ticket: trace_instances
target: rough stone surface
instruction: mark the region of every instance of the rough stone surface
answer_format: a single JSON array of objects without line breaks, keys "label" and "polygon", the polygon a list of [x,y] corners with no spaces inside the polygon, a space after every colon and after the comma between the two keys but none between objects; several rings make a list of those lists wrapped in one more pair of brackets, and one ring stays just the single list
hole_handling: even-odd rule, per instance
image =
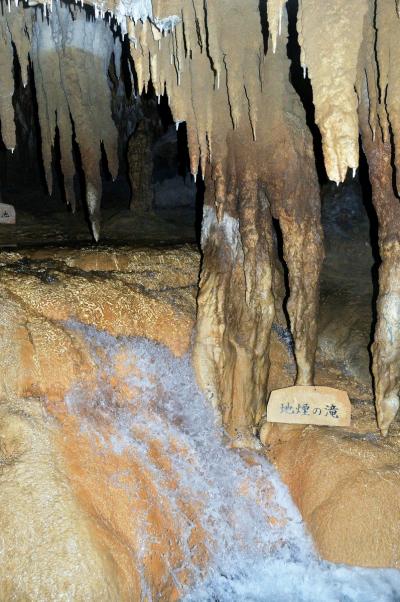
[{"label": "rough stone surface", "polygon": [[382,439],[376,426],[374,412],[370,404],[353,404],[352,427],[335,429],[331,427],[271,425],[266,437],[267,455],[275,464],[300,510],[321,555],[331,561],[373,567],[400,567],[400,544],[398,536],[398,527],[400,519],[400,482],[398,457],[400,452],[400,432],[397,424],[392,434],[386,441]]},{"label": "rough stone surface", "polygon": [[[18,575],[21,597],[56,599],[55,591],[72,589],[77,600],[133,600],[143,588],[138,566],[143,568],[146,581],[167,600],[179,599],[177,585],[170,575],[170,566],[180,567],[183,553],[179,528],[173,529],[169,492],[157,489],[140,459],[99,444],[113,439],[115,424],[101,405],[84,407],[78,416],[70,413],[62,400],[74,384],[92,394],[99,380],[112,394],[112,416],[127,410],[125,400],[136,393],[124,380],[127,373],[141,376],[135,362],[128,363],[122,348],[111,374],[107,358],[96,364],[80,331],[64,327],[64,319],[75,319],[116,334],[147,336],[170,347],[177,356],[189,350],[194,314],[200,256],[192,247],[146,250],[120,249],[47,249],[1,253],[0,285],[2,301],[1,342],[0,454],[3,462],[0,517],[4,542],[10,553],[0,569],[1,591],[13,592]],[[397,566],[397,523],[398,517],[397,430],[383,443],[373,422],[371,401],[355,404],[354,430],[307,429],[288,433],[280,430],[269,434],[269,453],[289,486],[322,554],[329,559],[359,564]],[[272,327],[270,388],[293,384],[296,372],[288,332],[281,323]],[[168,486],[174,488],[175,477],[150,425],[137,435],[149,446],[153,464],[168,475]],[[149,511],[149,528],[155,543],[139,563],[135,560],[140,554],[140,512]],[[199,525],[193,531],[194,563],[200,567],[208,561]],[[317,369],[317,379],[333,385],[342,365],[340,359],[325,370]],[[126,493],[120,482],[110,487],[110,477],[117,473],[128,484],[136,483],[140,490],[139,501]],[[182,505],[182,520],[196,525],[196,508]],[[88,415],[96,425],[98,441],[82,425]],[[342,371],[342,386],[357,391],[357,384]],[[180,584],[191,578],[186,571],[174,573]],[[138,523],[127,525],[127,517],[137,514]],[[335,349],[335,341],[326,340],[323,349]],[[30,550],[38,551],[31,567]],[[65,543],[73,541],[73,554]],[[66,577],[62,568],[69,567]]]},{"label": "rough stone surface", "polygon": [[[149,593],[143,582],[150,583],[151,595],[172,601],[178,599],[179,583],[184,583],[190,576],[179,569],[184,557],[179,528],[173,518],[169,488],[157,492],[151,474],[138,458],[107,448],[98,447],[90,432],[82,428],[84,414],[79,419],[66,410],[65,395],[78,385],[91,398],[100,380],[112,395],[113,413],[124,407],[125,400],[135,395],[135,390],[127,388],[124,378],[128,373],[140,376],[139,370],[122,351],[115,361],[115,371],[111,374],[106,356],[97,364],[81,331],[66,326],[65,320],[76,320],[116,335],[147,337],[166,346],[179,357],[189,350],[194,319],[199,254],[192,246],[178,248],[137,250],[125,249],[42,250],[0,254],[0,291],[1,302],[0,341],[0,516],[2,544],[6,556],[0,567],[0,589],[4,600],[59,600],[61,593],[78,601],[113,601],[145,599]],[[166,457],[149,431],[141,434],[154,462],[173,484],[175,478]],[[93,418],[104,441],[112,441],[114,424],[97,408]],[[200,525],[190,541],[198,556],[197,565],[204,563]],[[139,494],[133,497],[125,491],[114,475],[128,475]],[[148,526],[147,534],[153,541],[143,555],[141,525],[145,513]],[[185,507],[182,500],[181,513],[186,520],[196,523],[196,508]],[[177,569],[172,577],[171,566]]]},{"label": "rough stone surface", "polygon": [[74,320],[107,331],[116,336],[146,336],[167,346],[177,355],[183,355],[189,348],[194,320],[196,287],[198,272],[198,253],[193,247],[186,246],[177,249],[132,251],[104,249],[75,251],[50,249],[21,253],[1,253],[0,258],[1,332],[2,350],[0,357],[1,370],[0,390],[5,398],[33,396],[61,399],[82,372],[90,375],[93,371],[87,351],[79,335],[72,335],[64,330],[62,323],[67,320]]}]

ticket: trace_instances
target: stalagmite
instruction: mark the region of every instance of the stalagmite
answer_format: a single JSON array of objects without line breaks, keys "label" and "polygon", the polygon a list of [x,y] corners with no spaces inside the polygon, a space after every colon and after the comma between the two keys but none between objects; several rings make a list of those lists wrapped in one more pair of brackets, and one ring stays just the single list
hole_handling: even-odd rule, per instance
[{"label": "stalagmite", "polygon": [[392,181],[393,175],[391,161],[392,148],[389,142],[383,142],[379,133],[377,139],[373,145],[369,145],[366,136],[362,138],[368,161],[370,178],[373,194],[373,200],[379,223],[379,246],[382,263],[379,269],[379,295],[377,303],[377,319],[372,350],[373,356],[373,369],[378,423],[382,433],[386,435],[390,425],[396,415],[399,407],[400,373],[400,209],[399,198],[394,194]]},{"label": "stalagmite", "polygon": [[209,193],[205,208],[202,231],[202,245],[204,256],[198,303],[198,319],[195,361],[201,385],[215,405],[221,409],[223,421],[238,445],[251,443],[251,425],[256,423],[263,415],[269,364],[268,347],[274,312],[274,299],[272,291],[272,223],[269,203],[264,193],[258,189],[256,178],[250,162],[245,159],[237,142],[241,133],[232,134],[231,147],[236,149],[235,155],[230,154],[226,203],[222,219],[218,221],[213,202],[213,183],[211,178],[207,179]]}]

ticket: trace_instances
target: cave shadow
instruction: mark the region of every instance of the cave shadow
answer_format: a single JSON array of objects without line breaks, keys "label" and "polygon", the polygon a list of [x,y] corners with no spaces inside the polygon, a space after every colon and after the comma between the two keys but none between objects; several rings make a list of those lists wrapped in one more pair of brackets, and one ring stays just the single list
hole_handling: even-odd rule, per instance
[{"label": "cave shadow", "polygon": [[287,264],[284,258],[284,249],[283,236],[279,221],[278,219],[272,218],[273,231],[274,235],[275,249],[276,254],[282,268],[285,294],[282,303],[282,308],[286,323],[287,334],[290,336],[291,346],[292,352],[294,348],[294,342],[291,330],[290,317],[289,318],[288,305],[290,295],[289,272]]}]

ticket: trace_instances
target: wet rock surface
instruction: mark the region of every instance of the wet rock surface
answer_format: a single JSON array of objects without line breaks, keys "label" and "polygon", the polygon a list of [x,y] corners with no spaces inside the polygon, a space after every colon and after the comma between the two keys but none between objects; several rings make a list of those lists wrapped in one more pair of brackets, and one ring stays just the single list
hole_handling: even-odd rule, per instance
[{"label": "wet rock surface", "polygon": [[267,435],[267,454],[278,469],[305,521],[322,556],[330,561],[372,567],[400,567],[400,546],[398,536],[398,527],[400,519],[400,504],[399,500],[400,482],[399,470],[400,432],[398,423],[385,441],[377,429],[375,413],[371,403],[353,403],[352,425],[349,429],[309,426],[293,427],[275,424]]},{"label": "wet rock surface", "polygon": [[0,390],[5,397],[38,395],[60,400],[75,381],[79,380],[81,372],[90,375],[93,368],[80,337],[66,333],[63,324],[71,319],[106,331],[116,336],[145,336],[166,345],[178,356],[188,351],[194,321],[196,288],[198,273],[198,253],[194,247],[183,246],[169,249],[82,249],[78,251],[67,249],[47,249],[1,254],[0,294],[2,298],[1,327],[2,351],[1,355],[2,373]]},{"label": "wet rock surface", "polygon": [[[189,551],[180,547],[180,532],[169,529],[174,515],[169,513],[170,493],[178,474],[169,470],[166,452],[148,428],[136,430],[137,444],[149,446],[157,470],[167,471],[168,493],[161,503],[153,503],[153,485],[142,464],[123,451],[127,443],[112,421],[118,415],[124,421],[136,412],[126,399],[134,399],[142,387],[143,367],[121,346],[110,361],[107,336],[140,336],[168,347],[177,358],[189,352],[195,316],[200,256],[195,245],[144,249],[106,247],[21,249],[1,253],[0,293],[2,300],[1,339],[1,390],[4,431],[2,436],[4,456],[11,466],[19,462],[19,475],[27,474],[34,500],[48,487],[55,491],[66,487],[68,502],[57,506],[56,522],[70,521],[69,537],[93,559],[88,567],[87,589],[77,593],[75,599],[129,599],[143,589],[143,579],[168,600],[179,599],[179,588],[192,579],[190,569],[177,572],[179,585],[170,578],[170,566],[179,566]],[[373,261],[369,242],[368,219],[360,203],[359,189],[354,189],[347,200],[348,219],[360,224],[356,241],[346,237],[335,195],[325,199],[324,222],[328,253],[324,269],[316,382],[349,390],[353,405],[353,425],[348,429],[273,426],[267,438],[265,452],[278,469],[296,502],[322,556],[332,561],[367,566],[399,567],[399,554],[397,526],[400,519],[398,461],[400,434],[397,424],[387,439],[382,439],[376,425],[368,363],[369,324],[371,319],[369,272]],[[278,312],[279,321],[272,328],[270,389],[293,384],[296,373],[290,339],[283,314]],[[140,554],[140,522],[134,527],[125,519],[138,509],[150,508],[151,537],[159,542],[140,563],[145,573],[136,571]],[[192,538],[193,562],[197,567],[207,564],[197,505],[179,501],[183,519],[196,526]],[[47,446],[53,472],[44,479],[32,469],[28,460],[40,452],[41,446]],[[16,489],[7,487],[2,512],[4,522],[15,503]],[[93,327],[103,333],[95,343],[97,360],[93,355],[85,328]],[[139,482],[139,499],[121,494],[120,487],[130,487]],[[71,392],[77,389],[91,404],[77,408]],[[44,520],[39,505],[34,510],[35,528],[40,534]],[[60,589],[59,575],[60,565],[55,563],[50,589]],[[15,554],[33,547],[33,540],[22,538],[23,547],[13,548]],[[151,382],[157,383],[160,368],[154,355]],[[73,589],[77,565],[72,562],[69,585]],[[26,565],[26,591],[37,592],[29,583],[30,567]],[[18,562],[7,566],[8,575],[21,570]],[[11,592],[14,581],[3,573],[2,579]],[[95,436],[82,425],[88,420],[95,426]],[[119,484],[111,491],[109,481],[118,473]],[[176,454],[191,454],[176,441]],[[26,466],[18,449],[28,449]],[[151,406],[151,421],[156,419],[158,408]],[[118,441],[113,449],[104,446],[107,440]],[[71,512],[79,514],[77,519],[67,519]],[[61,566],[66,557],[60,549]]]},{"label": "wet rock surface", "polygon": [[297,504],[322,556],[332,561],[367,566],[400,566],[400,547],[398,537],[398,527],[400,520],[400,478],[399,474],[400,434],[399,421],[395,422],[388,437],[384,439],[378,430],[373,399],[369,349],[373,316],[373,296],[372,271],[377,268],[371,247],[371,225],[364,207],[359,183],[355,179],[340,188],[328,186],[323,197],[323,219],[326,249],[326,257],[322,273],[318,344],[315,382],[347,390],[352,400],[352,424],[350,428],[338,428],[274,425],[265,436],[268,457],[274,462]]}]

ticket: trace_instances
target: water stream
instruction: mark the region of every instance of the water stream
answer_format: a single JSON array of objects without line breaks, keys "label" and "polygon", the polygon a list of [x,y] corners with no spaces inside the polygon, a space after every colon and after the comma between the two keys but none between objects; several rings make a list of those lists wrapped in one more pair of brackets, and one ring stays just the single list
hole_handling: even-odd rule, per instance
[{"label": "water stream", "polygon": [[[195,602],[209,601],[228,602],[312,602],[367,602],[400,600],[400,571],[358,568],[328,563],[319,558],[299,514],[277,472],[262,454],[257,452],[241,452],[230,448],[212,409],[197,388],[189,356],[177,359],[165,347],[143,339],[119,339],[78,324],[68,323],[68,328],[83,334],[90,345],[99,373],[97,384],[88,396],[87,388],[78,386],[71,391],[66,400],[69,412],[79,416],[82,430],[94,434],[105,449],[112,447],[113,453],[130,455],[145,465],[160,495],[167,493],[185,555],[185,563],[192,576],[191,586],[181,586],[181,600]],[[198,566],[190,539],[193,529],[198,528],[181,512],[182,500],[195,508],[204,534],[209,561],[205,567]],[[147,433],[167,457],[178,483],[171,488],[168,477],[153,460],[144,436],[134,436],[138,431]],[[111,383],[116,371],[133,394],[121,404]],[[100,415],[113,426],[112,437],[101,439],[94,416]],[[146,520],[143,516],[142,547],[146,550]],[[142,591],[151,591],[142,574]],[[124,482],[120,487],[135,489],[135,484]],[[121,360],[126,368],[121,377]]]}]

